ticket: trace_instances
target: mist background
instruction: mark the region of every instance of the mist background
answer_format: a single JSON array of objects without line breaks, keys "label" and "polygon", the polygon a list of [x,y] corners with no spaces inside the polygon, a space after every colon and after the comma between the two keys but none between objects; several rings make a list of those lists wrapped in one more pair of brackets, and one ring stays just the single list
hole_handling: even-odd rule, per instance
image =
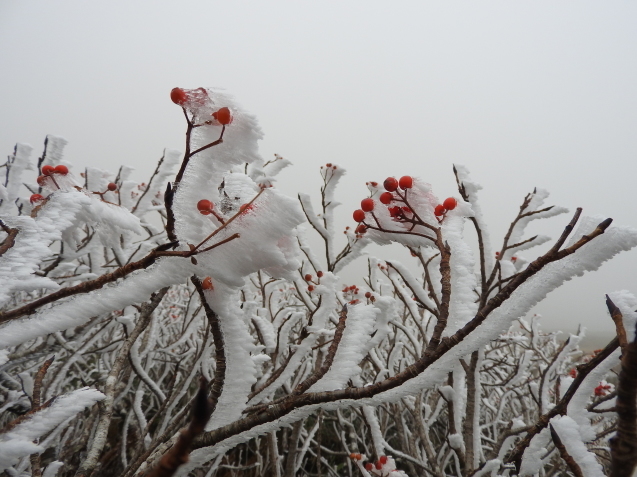
[{"label": "mist background", "polygon": [[[183,150],[185,124],[180,110],[168,98],[172,87],[223,86],[258,117],[265,133],[260,150],[267,160],[276,152],[295,163],[280,175],[278,186],[291,196],[302,190],[318,197],[320,165],[330,161],[349,170],[340,187],[342,226],[351,225],[351,213],[367,193],[365,181],[410,174],[427,180],[441,199],[457,193],[451,164],[466,164],[483,187],[482,202],[495,244],[499,243],[525,194],[538,186],[552,191],[549,204],[584,208],[584,214],[613,217],[618,224],[637,226],[634,192],[637,173],[637,4],[633,2],[553,1],[516,2],[504,1],[319,1],[256,1],[34,2],[0,0],[0,153],[10,154],[16,141],[33,145],[38,158],[46,134],[62,135],[69,141],[65,157],[78,167],[93,166],[116,172],[121,163],[134,166],[139,181],[148,178],[164,147]],[[604,293],[624,288],[636,293],[637,251],[632,250],[604,265],[600,271],[571,281],[552,294],[533,311],[544,315],[543,327],[574,332],[579,322],[588,328],[587,346],[600,347],[615,331],[604,305]],[[565,215],[532,226],[528,232],[558,236],[570,217]],[[381,258],[395,257],[395,250],[376,247],[370,251]],[[546,247],[521,253],[531,259]],[[344,279],[361,283],[353,274]],[[363,260],[356,269],[365,272]]]}]

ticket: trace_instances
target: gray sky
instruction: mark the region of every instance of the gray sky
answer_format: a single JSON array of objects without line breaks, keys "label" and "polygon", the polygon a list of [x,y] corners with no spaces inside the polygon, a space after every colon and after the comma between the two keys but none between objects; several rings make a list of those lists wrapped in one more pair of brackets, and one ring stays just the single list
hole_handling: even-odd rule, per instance
[{"label": "gray sky", "polygon": [[[183,117],[168,98],[171,87],[223,86],[259,118],[266,135],[261,148],[266,158],[277,152],[296,164],[282,174],[279,186],[288,193],[319,190],[318,166],[327,162],[336,162],[349,170],[341,188],[343,227],[365,192],[365,180],[382,180],[388,175],[414,174],[430,182],[441,199],[455,192],[451,163],[465,163],[484,187],[483,204],[495,238],[501,236],[524,195],[536,185],[552,191],[551,203],[615,218],[616,223],[637,226],[637,215],[633,197],[637,175],[637,3],[625,1],[541,1],[527,2],[493,1],[269,1],[92,2],[76,1],[39,2],[0,0],[0,153],[9,154],[15,142],[31,143],[38,153],[47,132],[68,138],[67,158],[77,165],[92,165],[115,171],[121,163],[134,165],[145,179],[165,146],[183,150]],[[624,288],[637,293],[637,252],[633,251],[609,263],[599,272],[570,282],[539,306],[547,327],[573,328],[580,321],[597,337],[614,329],[603,304],[603,293]],[[557,236],[568,219],[564,215],[530,231]]]}]

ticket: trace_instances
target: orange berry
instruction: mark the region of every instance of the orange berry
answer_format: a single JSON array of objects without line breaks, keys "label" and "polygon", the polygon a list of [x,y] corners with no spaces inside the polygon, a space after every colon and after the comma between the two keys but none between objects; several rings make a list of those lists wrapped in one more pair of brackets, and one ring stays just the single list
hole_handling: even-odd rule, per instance
[{"label": "orange berry", "polygon": [[222,107],[217,111],[211,114],[220,124],[224,125],[228,125],[233,122],[233,117],[231,112],[228,107]]},{"label": "orange berry", "polygon": [[172,101],[176,104],[182,106],[186,103],[188,99],[188,95],[187,94],[183,89],[176,87],[171,90],[170,96]]},{"label": "orange berry", "polygon": [[54,173],[64,175],[68,174],[69,171],[67,166],[61,165],[57,165],[54,169]]},{"label": "orange berry", "polygon": [[46,165],[41,168],[42,175],[48,175],[46,176],[53,174],[55,169],[54,166],[48,165]]},{"label": "orange berry", "polygon": [[369,212],[373,210],[374,208],[374,203],[373,199],[369,198],[368,198],[361,200],[361,209],[365,212]]},{"label": "orange berry", "polygon": [[448,210],[454,210],[457,205],[457,201],[455,198],[451,197],[448,198],[443,201],[443,206]]},{"label": "orange berry", "polygon": [[380,202],[386,205],[392,203],[390,202],[394,199],[393,194],[392,194],[389,192],[385,192],[381,194],[379,198]]},{"label": "orange berry", "polygon": [[400,178],[399,183],[400,188],[404,190],[409,189],[413,187],[413,178],[410,176],[404,176]]},{"label": "orange berry", "polygon": [[396,191],[400,183],[395,178],[391,177],[390,177],[386,179],[385,180],[383,184],[385,189],[390,192]]},{"label": "orange berry", "polygon": [[212,282],[212,280],[210,276],[207,276],[202,282],[202,288],[205,290],[213,290],[214,288]]}]

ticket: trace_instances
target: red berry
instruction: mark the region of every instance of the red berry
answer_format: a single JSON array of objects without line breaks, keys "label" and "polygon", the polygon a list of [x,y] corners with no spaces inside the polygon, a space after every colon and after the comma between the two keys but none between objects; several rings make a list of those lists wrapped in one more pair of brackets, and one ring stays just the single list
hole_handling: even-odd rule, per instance
[{"label": "red berry", "polygon": [[366,298],[370,298],[372,296],[370,292],[366,292],[365,295]]},{"label": "red berry", "polygon": [[385,192],[381,194],[379,198],[380,202],[387,205],[388,203],[389,205],[394,198],[393,195],[389,192]]},{"label": "red berry", "polygon": [[233,121],[233,117],[229,108],[227,107],[222,107],[217,111],[211,114],[220,124],[225,125],[229,125]]},{"label": "red berry", "polygon": [[311,281],[312,279],[312,275],[310,274],[306,274],[304,277],[305,281]]},{"label": "red berry", "polygon": [[172,101],[176,104],[182,106],[186,103],[188,99],[188,95],[187,94],[183,89],[176,87],[171,90],[170,96]]},{"label": "red berry", "polygon": [[399,183],[400,188],[404,190],[409,189],[413,187],[413,178],[410,176],[404,176],[400,178]]},{"label": "red berry", "polygon": [[361,209],[365,212],[369,212],[373,210],[374,208],[374,203],[373,199],[369,198],[368,198],[361,200]]},{"label": "red berry", "polygon": [[382,465],[386,464],[388,459],[387,460],[387,456],[380,456],[379,461]]},{"label": "red berry", "polygon": [[328,163],[327,162],[326,167],[331,168],[332,167],[332,163]]},{"label": "red berry", "polygon": [[359,224],[355,231],[358,234],[363,234],[367,231],[367,227],[363,224]]},{"label": "red berry", "polygon": [[202,282],[202,288],[206,290],[213,290],[214,288],[213,286],[211,277],[207,276]]},{"label": "red berry", "polygon": [[442,205],[440,204],[436,206],[434,210],[434,214],[437,216],[443,216],[446,211],[445,207]]},{"label": "red berry", "polygon": [[113,191],[117,190],[117,184],[110,182],[107,187],[109,189],[107,190]]},{"label": "red berry", "polygon": [[[200,212],[206,212],[210,213],[210,212],[213,208],[214,207],[212,202],[208,200],[204,199],[202,199],[197,203],[197,207]],[[207,215],[209,214],[204,214]]]},{"label": "red berry", "polygon": [[380,461],[379,461],[375,463],[375,466],[377,470],[381,470],[383,466]]},{"label": "red berry", "polygon": [[448,198],[443,201],[443,206],[448,210],[452,210],[457,206],[457,202],[455,198],[451,197]]},{"label": "red berry", "polygon": [[397,190],[399,184],[397,180],[392,177],[388,177],[390,178],[385,179],[384,184],[383,182],[384,187],[387,191],[392,192]]},{"label": "red berry", "polygon": [[349,455],[350,459],[355,460],[356,460],[356,454],[354,453],[352,453]]},{"label": "red berry", "polygon": [[397,206],[393,207],[389,207],[388,210],[389,212],[391,217],[396,217],[400,216],[401,212],[401,207]]},{"label": "red berry", "polygon": [[362,455],[360,453],[356,453],[355,456],[356,460],[360,460],[362,459]]},{"label": "red berry", "polygon": [[359,210],[355,210],[353,214],[353,219],[357,222],[363,222],[365,219],[365,213],[363,210],[357,209]]},{"label": "red berry", "polygon": [[44,198],[42,195],[38,194],[33,194],[32,196],[31,194],[30,200],[31,204],[43,200]]},{"label": "red berry", "polygon": [[46,165],[42,167],[41,171],[43,175],[48,175],[46,176],[53,174],[55,169],[54,166],[48,165]]},{"label": "red berry", "polygon": [[308,291],[311,292],[314,290],[314,286],[313,285],[309,285],[308,287]]},{"label": "red berry", "polygon": [[54,169],[54,173],[64,175],[68,174],[69,170],[68,170],[67,166],[61,165],[57,165]]},{"label": "red berry", "polygon": [[365,468],[367,471],[371,471],[373,469],[373,465],[371,463],[367,463],[365,464]]},{"label": "red berry", "polygon": [[47,182],[48,177],[43,175],[37,178],[37,181],[38,185],[43,186],[45,186]]},{"label": "red berry", "polygon": [[317,274],[317,275],[320,279],[324,274],[322,271],[318,271]]}]

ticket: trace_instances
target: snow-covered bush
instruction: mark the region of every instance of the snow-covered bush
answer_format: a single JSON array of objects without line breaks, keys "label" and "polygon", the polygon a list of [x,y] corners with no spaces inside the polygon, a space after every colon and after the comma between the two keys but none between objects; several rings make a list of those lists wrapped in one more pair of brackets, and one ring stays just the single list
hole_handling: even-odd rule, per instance
[{"label": "snow-covered bush", "polygon": [[[10,475],[284,475],[550,475],[567,472],[601,476],[615,464],[618,444],[613,444],[613,465],[609,445],[623,401],[614,388],[628,389],[612,370],[633,354],[637,301],[628,291],[611,294],[607,302],[619,334],[606,348],[590,356],[579,351],[583,330],[563,341],[540,330],[538,319],[524,320],[532,307],[565,281],[595,269],[618,253],[637,246],[637,231],[576,212],[549,251],[530,260],[520,253],[551,239],[524,235],[529,222],[566,213],[566,209],[544,205],[549,193],[538,189],[527,195],[496,252],[477,199],[480,188],[463,166],[454,166],[459,194],[439,201],[431,186],[417,177],[367,183],[370,193],[354,216],[359,223],[340,243],[335,224],[338,181],[346,171],[340,165],[324,164],[318,213],[310,195],[288,198],[272,186],[288,161],[279,156],[266,163],[256,148],[261,132],[255,119],[223,92],[201,89],[172,91],[171,99],[182,107],[187,120],[185,155],[167,149],[146,184],[131,180],[131,169],[123,165],[116,174],[93,168],[79,170],[63,160],[64,139],[48,135],[43,154],[34,165],[29,146],[19,144],[4,166],[5,179],[0,188],[0,389],[1,399],[0,468]],[[338,276],[372,244],[400,244],[410,250],[414,263],[368,257],[368,274],[356,285],[345,285]],[[310,234],[317,234],[324,245],[312,248]],[[620,428],[617,442],[628,443]]]}]

